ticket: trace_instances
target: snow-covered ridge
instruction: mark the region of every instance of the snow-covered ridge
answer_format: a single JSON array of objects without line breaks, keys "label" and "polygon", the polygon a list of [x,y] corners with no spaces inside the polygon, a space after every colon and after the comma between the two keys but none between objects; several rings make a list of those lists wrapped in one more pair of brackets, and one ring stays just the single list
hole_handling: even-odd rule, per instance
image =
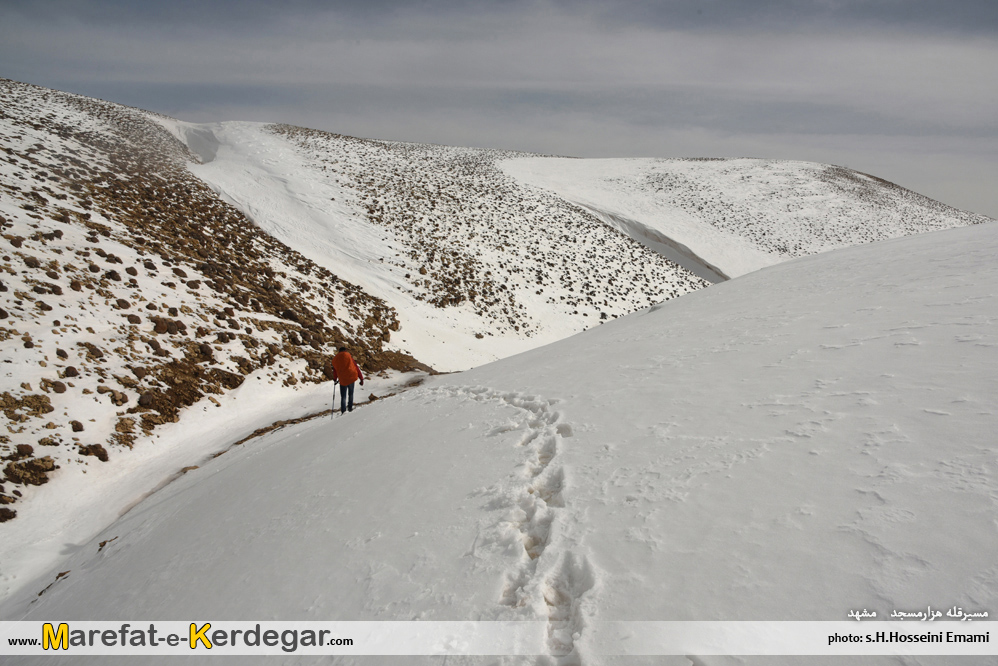
[{"label": "snow-covered ridge", "polygon": [[[980,222],[909,194],[892,200],[889,187],[869,178],[855,196],[841,193],[855,175],[809,198],[808,165],[730,162],[728,171],[676,176],[689,166],[613,168],[609,177],[558,167],[561,179],[578,180],[562,191],[505,169],[533,157],[495,151],[362,140],[299,128],[245,123],[193,125],[97,100],[0,80],[0,222],[3,238],[0,290],[0,408],[11,423],[1,437],[0,517],[21,516],[0,526],[0,597],[61,557],[62,538],[78,544],[169,475],[273,418],[327,405],[322,366],[332,349],[346,343],[368,371],[419,367],[406,352],[445,369],[465,368],[542,345],[653,304],[702,288],[707,283],[641,244],[670,243],[730,275],[805,252],[927,229]],[[414,438],[434,452],[439,425],[461,431],[478,418],[497,419],[492,439],[516,430],[534,433],[514,450],[490,449],[492,466],[471,469],[463,438],[448,442],[438,467],[482,482],[466,496],[439,489],[441,518],[454,506],[470,509],[476,496],[491,498],[482,550],[473,545],[467,591],[479,610],[495,590],[477,576],[494,572],[503,602],[482,614],[532,612],[551,621],[551,650],[575,650],[574,630],[584,626],[584,606],[601,590],[604,564],[583,549],[582,528],[564,490],[574,484],[569,437],[586,427],[582,413],[562,411],[564,386],[528,391],[504,378],[463,387],[458,379],[411,398],[444,405],[474,401],[485,409],[463,423],[435,422]],[[576,396],[592,381],[605,388],[587,406],[641,420],[617,385],[590,365],[607,350],[597,347],[575,357],[581,373],[570,378]],[[610,357],[609,365],[625,377],[648,370],[672,343],[659,340],[640,358]],[[727,465],[724,438],[715,447],[697,440],[682,456],[706,455],[706,466]],[[502,365],[527,384],[545,370],[546,352],[535,352],[527,365]],[[784,165],[787,185],[769,198],[758,193],[761,175]],[[375,467],[352,482],[380,487],[398,481]],[[802,198],[811,214],[790,219],[766,202],[789,206]],[[375,424],[360,415],[348,436],[366,442]],[[496,468],[532,471],[508,485],[494,479]],[[410,441],[389,418],[378,432],[396,442]],[[401,505],[419,487],[400,482],[390,496]],[[732,173],[745,179],[742,194],[726,194]],[[727,390],[719,373],[702,401]],[[762,444],[734,454],[739,461],[767,451]],[[685,375],[690,393],[702,390],[693,371]],[[522,542],[528,559],[503,557]],[[739,346],[722,339],[712,350],[723,354]],[[402,456],[397,475],[420,461]],[[880,202],[869,210],[855,207],[853,199]],[[604,338],[605,344],[629,347],[630,339]],[[965,342],[991,344],[979,330]],[[422,424],[424,413],[413,407],[407,418]],[[634,408],[659,409],[640,398]],[[369,464],[356,449],[355,467]],[[368,609],[359,593],[352,608]],[[793,432],[813,432],[802,420]],[[287,462],[307,470],[308,459]],[[880,261],[876,253],[849,255]],[[440,612],[430,598],[425,613]],[[780,223],[766,231],[769,214]]]},{"label": "snow-covered ridge", "polygon": [[606,219],[639,240],[655,241],[658,234],[687,248],[725,275],[736,276],[791,258],[874,241],[991,221],[989,217],[953,208],[873,176],[838,166],[797,161],[750,159],[585,159],[521,157],[502,162],[503,171],[523,183],[538,187],[603,214]]},{"label": "snow-covered ridge", "polygon": [[211,159],[191,169],[263,229],[317,262],[362,285],[398,310],[403,329],[394,340],[412,354],[443,370],[462,369],[533,348],[668,298],[796,256],[903,235],[982,222],[987,218],[957,211],[878,179],[829,165],[761,160],[586,160],[542,157],[504,151],[366,140],[296,127],[230,122],[202,126],[164,120],[177,137]]},{"label": "snow-covered ridge", "polygon": [[[79,548],[0,611],[3,619],[107,619],[188,616],[242,619],[329,620],[526,619],[547,623],[536,648],[542,664],[633,664],[608,652],[596,629],[603,620],[844,620],[850,611],[959,607],[994,613],[998,605],[997,531],[998,467],[993,438],[998,417],[998,337],[992,323],[998,315],[998,225],[987,224],[854,247],[793,260],[642,311],[546,347],[461,373],[431,378],[426,385],[340,419],[296,425],[195,470]],[[896,659],[863,658],[862,664],[890,664]],[[406,663],[438,663],[439,658],[409,658]],[[710,656],[691,655],[692,663],[712,663]],[[450,657],[448,663],[495,663]]]},{"label": "snow-covered ridge", "polygon": [[178,137],[197,147],[211,134],[212,160],[191,170],[266,231],[318,263],[359,284],[394,307],[399,314],[402,329],[393,341],[438,370],[461,370],[545,344],[622,315],[705,286],[706,282],[605,224],[586,211],[539,190],[523,187],[501,173],[496,163],[516,154],[499,151],[365,140],[295,127],[232,122],[203,125],[164,121]]}]

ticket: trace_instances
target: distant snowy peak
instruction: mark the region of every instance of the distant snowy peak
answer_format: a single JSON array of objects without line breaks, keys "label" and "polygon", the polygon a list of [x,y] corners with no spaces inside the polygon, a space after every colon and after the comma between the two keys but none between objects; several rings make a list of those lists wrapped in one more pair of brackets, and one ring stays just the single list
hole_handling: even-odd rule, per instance
[{"label": "distant snowy peak", "polygon": [[731,277],[791,258],[874,241],[991,221],[987,216],[960,211],[879,178],[838,166],[796,161],[752,159],[582,159],[521,157],[502,162],[503,171],[522,183],[533,186],[600,213],[608,221],[641,241],[670,242]]}]

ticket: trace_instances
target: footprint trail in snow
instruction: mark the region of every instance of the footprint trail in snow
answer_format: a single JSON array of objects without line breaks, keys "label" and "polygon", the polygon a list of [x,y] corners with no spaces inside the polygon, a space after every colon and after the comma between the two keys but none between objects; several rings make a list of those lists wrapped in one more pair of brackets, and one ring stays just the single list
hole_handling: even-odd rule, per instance
[{"label": "footprint trail in snow", "polygon": [[507,544],[506,553],[516,560],[506,573],[497,603],[510,610],[530,608],[547,620],[547,650],[554,663],[560,666],[572,666],[582,663],[577,643],[585,627],[582,605],[586,596],[597,584],[597,572],[584,554],[579,553],[580,538],[572,534],[566,519],[573,514],[569,496],[570,480],[559,456],[565,441],[573,436],[573,428],[555,408],[559,400],[483,387],[450,387],[428,389],[454,397],[502,404],[520,411],[518,422],[491,427],[486,436],[496,436],[518,430],[524,431],[514,444],[526,451],[521,463],[508,480],[489,490],[495,497],[492,507],[507,509],[501,522],[488,529],[484,541]]}]

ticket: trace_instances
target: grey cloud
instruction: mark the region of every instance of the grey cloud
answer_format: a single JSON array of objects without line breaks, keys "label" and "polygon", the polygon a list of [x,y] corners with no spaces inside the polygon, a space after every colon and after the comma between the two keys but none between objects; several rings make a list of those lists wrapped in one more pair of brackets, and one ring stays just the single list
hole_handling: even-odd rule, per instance
[{"label": "grey cloud", "polygon": [[[929,32],[949,31],[992,35],[998,32],[998,3],[988,0],[821,0],[617,0],[429,0],[288,0],[278,3],[267,0],[173,0],[163,3],[122,0],[5,0],[5,10],[50,20],[58,17],[103,24],[146,24],[150,26],[189,26],[220,31],[245,30],[254,24],[267,31],[282,19],[297,16],[331,16],[355,26],[383,26],[396,20],[408,26],[413,18],[422,26],[438,25],[444,30],[469,18],[487,16],[515,19],[526,16],[563,15],[587,16],[609,26],[636,25],[685,30],[779,30],[835,26],[888,28]],[[434,20],[423,25],[422,19],[429,17]]]},{"label": "grey cloud", "polygon": [[[982,184],[977,195],[967,194],[982,173],[996,175],[975,146],[993,146],[998,132],[998,39],[994,34],[998,3],[834,0],[806,3],[781,0],[692,2],[517,0],[472,3],[440,0],[421,2],[191,2],[151,3],[48,0],[7,0],[0,8],[0,75],[116,101],[195,121],[232,119],[286,122],[375,138],[497,147],[582,156],[672,155],[707,156],[755,155],[847,163],[851,154],[882,178],[921,170],[905,184],[946,183],[943,201],[998,216],[998,195]],[[938,164],[937,180],[929,182],[930,164]],[[973,168],[958,166],[961,154]]]}]

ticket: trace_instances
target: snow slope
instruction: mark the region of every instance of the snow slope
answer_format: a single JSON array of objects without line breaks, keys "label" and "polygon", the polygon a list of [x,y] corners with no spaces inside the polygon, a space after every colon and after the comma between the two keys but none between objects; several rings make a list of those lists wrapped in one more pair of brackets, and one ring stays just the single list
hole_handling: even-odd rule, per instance
[{"label": "snow slope", "polygon": [[558,340],[599,323],[716,282],[794,257],[871,241],[988,221],[986,217],[956,210],[871,176],[829,165],[769,160],[586,160],[545,157],[502,151],[367,140],[290,126],[234,122],[199,125],[155,117],[204,162],[189,169],[263,229],[317,263],[366,288],[398,311],[402,328],[392,341],[439,370],[461,370]]},{"label": "snow slope", "polygon": [[[192,155],[143,112],[106,102],[0,79],[0,408],[5,422],[0,437],[0,597],[54,560],[63,539],[86,539],[161,481],[239,438],[230,428],[249,431],[328,399],[332,389],[323,366],[340,345],[347,345],[369,375],[381,375],[387,386],[406,382],[387,370],[419,367],[387,342],[400,323],[389,306],[268,236],[213,193],[185,168]],[[208,155],[206,138],[198,148]]]},{"label": "snow slope", "polygon": [[197,125],[155,117],[204,161],[190,170],[272,236],[387,302],[398,312],[402,328],[391,341],[439,371],[462,370],[557,340],[610,319],[704,286],[708,283],[559,198],[517,186],[494,166],[510,152],[365,140],[295,127],[236,122]]},{"label": "snow slope", "polygon": [[500,163],[500,168],[519,182],[541,188],[589,210],[609,224],[661,251],[663,241],[728,276],[738,276],[791,258],[867,242],[990,221],[986,216],[960,211],[870,175],[837,166],[795,161],[752,159],[576,159],[535,157],[517,157]]},{"label": "snow slope", "polygon": [[[997,409],[998,226],[989,224],[869,244],[790,261],[639,312],[552,345],[465,372],[432,378],[426,385],[333,421],[291,426],[199,468],[140,504],[0,609],[3,619],[223,618],[228,619],[539,619],[549,624],[541,650],[555,663],[618,663],[603,655],[593,627],[604,620],[842,620],[855,607],[879,611],[957,605],[994,612],[998,606],[998,480]],[[69,571],[39,598],[58,571]],[[704,656],[695,663],[727,663]]]}]

